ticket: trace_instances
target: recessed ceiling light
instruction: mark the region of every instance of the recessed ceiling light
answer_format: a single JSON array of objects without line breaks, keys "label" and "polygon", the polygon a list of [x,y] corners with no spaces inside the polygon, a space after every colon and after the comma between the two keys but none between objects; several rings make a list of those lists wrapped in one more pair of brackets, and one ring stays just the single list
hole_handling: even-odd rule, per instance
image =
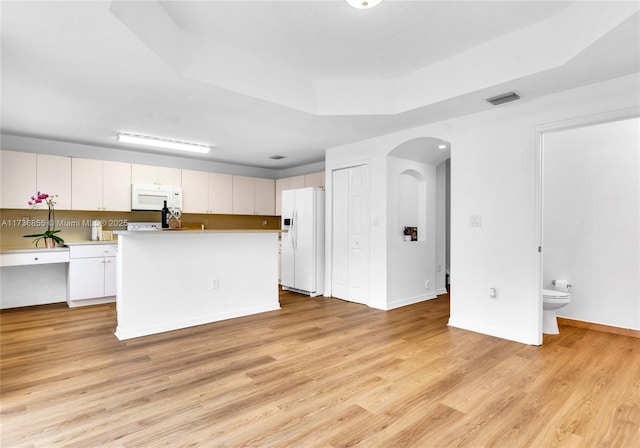
[{"label": "recessed ceiling light", "polygon": [[358,9],[369,9],[374,7],[378,5],[382,0],[346,0],[347,3],[351,6]]},{"label": "recessed ceiling light", "polygon": [[447,147],[447,145],[445,144],[440,144],[438,147],[438,149],[446,149]]},{"label": "recessed ceiling light", "polygon": [[207,145],[174,140],[157,137],[147,136],[135,134],[123,133],[117,133],[117,141],[125,143],[129,143],[161,148],[200,153],[206,154],[211,150],[211,146]]}]

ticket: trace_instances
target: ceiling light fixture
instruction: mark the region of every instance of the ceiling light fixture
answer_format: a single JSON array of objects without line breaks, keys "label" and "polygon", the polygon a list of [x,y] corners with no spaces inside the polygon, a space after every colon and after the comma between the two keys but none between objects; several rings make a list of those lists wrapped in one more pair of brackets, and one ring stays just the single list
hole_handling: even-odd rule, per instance
[{"label": "ceiling light fixture", "polygon": [[378,5],[382,0],[346,0],[347,3],[351,6],[358,9],[370,9]]},{"label": "ceiling light fixture", "polygon": [[446,149],[447,147],[447,145],[445,144],[440,144],[438,147],[438,149]]},{"label": "ceiling light fixture", "polygon": [[180,141],[149,136],[125,133],[117,133],[117,141],[125,143],[129,143],[168,149],[193,152],[206,154],[211,150],[211,146],[207,145]]}]

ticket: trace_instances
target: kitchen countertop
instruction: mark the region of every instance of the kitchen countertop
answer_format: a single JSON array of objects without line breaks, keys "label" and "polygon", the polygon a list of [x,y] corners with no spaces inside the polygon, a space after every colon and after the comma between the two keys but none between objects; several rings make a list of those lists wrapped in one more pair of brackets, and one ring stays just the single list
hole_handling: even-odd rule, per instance
[{"label": "kitchen countertop", "polygon": [[0,249],[0,253],[5,254],[33,253],[42,252],[66,252],[70,251],[68,247],[60,247],[50,248],[40,247],[36,248],[35,247],[31,248],[4,248]]},{"label": "kitchen countertop", "polygon": [[65,242],[65,246],[83,245],[107,245],[111,244],[116,246],[118,242],[116,238],[112,240],[94,241],[89,240],[79,241],[67,241]]},{"label": "kitchen countertop", "polygon": [[77,241],[65,241],[64,246],[57,246],[53,248],[39,247],[6,247],[0,248],[0,253],[7,254],[25,253],[44,252],[60,252],[69,251],[69,246],[82,245],[117,245],[117,238],[112,240],[100,241],[83,240]]}]

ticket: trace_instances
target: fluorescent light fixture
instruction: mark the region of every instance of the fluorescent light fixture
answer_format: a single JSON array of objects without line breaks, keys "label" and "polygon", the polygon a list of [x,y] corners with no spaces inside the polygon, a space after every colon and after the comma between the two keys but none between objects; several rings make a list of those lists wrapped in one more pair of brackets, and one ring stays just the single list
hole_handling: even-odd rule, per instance
[{"label": "fluorescent light fixture", "polygon": [[378,5],[382,0],[346,0],[347,3],[351,6],[358,9],[370,9]]},{"label": "fluorescent light fixture", "polygon": [[211,146],[202,144],[191,143],[156,137],[133,134],[125,133],[117,133],[117,141],[125,143],[129,143],[174,150],[187,151],[206,154],[211,150]]}]

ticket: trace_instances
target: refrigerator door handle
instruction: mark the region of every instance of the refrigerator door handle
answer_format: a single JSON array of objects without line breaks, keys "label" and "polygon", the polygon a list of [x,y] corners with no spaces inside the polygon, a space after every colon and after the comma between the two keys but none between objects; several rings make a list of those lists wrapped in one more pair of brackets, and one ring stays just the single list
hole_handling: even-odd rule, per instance
[{"label": "refrigerator door handle", "polygon": [[294,209],[292,217],[292,221],[291,226],[292,233],[291,237],[292,247],[295,250],[297,247],[297,209]]}]

